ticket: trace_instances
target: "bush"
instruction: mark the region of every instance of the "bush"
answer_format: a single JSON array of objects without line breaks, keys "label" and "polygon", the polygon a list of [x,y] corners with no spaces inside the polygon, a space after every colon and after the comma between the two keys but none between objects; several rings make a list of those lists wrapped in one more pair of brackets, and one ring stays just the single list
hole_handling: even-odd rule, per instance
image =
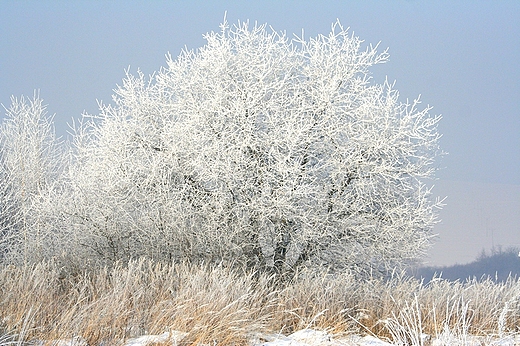
[{"label": "bush", "polygon": [[39,95],[35,94],[33,100],[24,97],[12,98],[10,107],[6,109],[6,116],[0,127],[0,259],[17,263],[37,262],[44,256],[50,254],[48,247],[54,240],[44,238],[56,233],[55,225],[51,220],[55,215],[55,193],[62,175],[65,163],[61,145],[55,136],[52,117],[47,116],[46,107]]}]

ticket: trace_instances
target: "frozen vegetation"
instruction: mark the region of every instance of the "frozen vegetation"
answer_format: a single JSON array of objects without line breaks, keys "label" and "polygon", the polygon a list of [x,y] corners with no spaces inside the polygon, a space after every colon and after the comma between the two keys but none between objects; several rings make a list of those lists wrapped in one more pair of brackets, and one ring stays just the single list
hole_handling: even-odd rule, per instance
[{"label": "frozen vegetation", "polygon": [[205,34],[207,44],[196,51],[185,51],[175,60],[168,56],[167,65],[150,77],[129,74],[115,91],[113,105],[100,104],[100,113],[75,124],[72,143],[58,143],[41,99],[13,98],[0,131],[2,194],[2,258],[5,263],[28,264],[53,259],[69,267],[96,267],[143,257],[161,261],[220,262],[290,277],[298,268],[325,267],[333,271],[353,271],[362,276],[386,273],[418,261],[429,245],[440,201],[432,197],[431,187],[436,169],[435,159],[439,154],[437,125],[440,117],[429,115],[430,107],[419,108],[419,100],[403,105],[389,83],[378,84],[371,81],[369,67],[387,61],[388,54],[366,45],[336,22],[328,36],[288,39],[285,35],[243,22],[231,27],[224,23],[220,32]]},{"label": "frozen vegetation", "polygon": [[419,280],[398,276],[388,279],[374,278],[361,281],[352,274],[330,274],[301,271],[289,282],[277,282],[274,276],[252,272],[246,273],[217,265],[163,264],[149,260],[141,260],[98,270],[67,275],[59,264],[40,264],[29,267],[0,267],[0,319],[7,336],[21,335],[21,340],[60,340],[64,343],[72,339],[90,345],[106,345],[143,344],[148,340],[170,345],[177,341],[182,345],[291,345],[375,345],[382,344],[407,345],[513,345],[520,325],[520,283],[512,280],[499,284],[490,280],[479,281],[453,282],[437,279],[426,285]]},{"label": "frozen vegetation", "polygon": [[115,91],[112,104],[100,104],[99,115],[87,115],[74,125],[71,142],[56,140],[52,123],[39,96],[13,98],[0,129],[0,323],[2,344],[109,345],[179,344],[186,345],[398,345],[513,344],[519,323],[519,285],[512,279],[498,284],[489,280],[451,283],[437,278],[426,284],[398,273],[419,261],[432,240],[432,229],[442,202],[431,194],[439,148],[438,120],[418,100],[402,104],[391,83],[377,84],[370,79],[370,67],[387,61],[388,53],[366,44],[336,23],[329,35],[289,38],[264,26],[222,23],[220,31],[206,34],[207,44],[196,51],[185,51],[150,77],[129,74]]}]

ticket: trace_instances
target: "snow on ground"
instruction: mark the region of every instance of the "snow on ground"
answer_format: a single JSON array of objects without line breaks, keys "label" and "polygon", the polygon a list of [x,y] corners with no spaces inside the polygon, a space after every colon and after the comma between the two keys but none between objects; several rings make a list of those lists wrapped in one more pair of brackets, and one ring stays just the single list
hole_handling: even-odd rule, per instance
[{"label": "snow on ground", "polygon": [[264,336],[265,339],[271,339],[270,341],[262,343],[253,343],[254,346],[336,346],[394,346],[373,336],[368,336],[362,337],[358,335],[353,335],[337,338],[325,332],[311,329],[305,329],[296,332],[288,336],[279,335],[269,336]]},{"label": "snow on ground", "polygon": [[145,346],[152,343],[164,343],[169,342],[173,345],[177,345],[188,333],[176,331],[170,332],[166,332],[160,335],[147,335],[132,339],[128,340],[125,344],[125,346]]},{"label": "snow on ground", "polygon": [[[352,335],[336,337],[323,331],[308,329],[303,329],[287,336],[280,334],[276,334],[256,336],[250,343],[251,346],[397,346],[405,345],[403,343],[397,344],[393,344],[382,340],[370,335],[366,336]],[[450,335],[442,334],[438,337],[424,342],[424,345],[433,346],[481,346],[485,345],[494,346],[511,346],[520,345],[520,336],[490,337],[465,336],[457,337]],[[153,344],[160,343],[167,345],[177,346],[188,333],[177,331],[173,331],[157,335],[146,335],[128,340],[122,345],[127,346],[145,346]],[[80,337],[76,337],[68,340],[56,340],[50,344],[54,346],[88,346],[87,342]],[[43,342],[39,343],[34,343],[43,345],[48,343]]]}]

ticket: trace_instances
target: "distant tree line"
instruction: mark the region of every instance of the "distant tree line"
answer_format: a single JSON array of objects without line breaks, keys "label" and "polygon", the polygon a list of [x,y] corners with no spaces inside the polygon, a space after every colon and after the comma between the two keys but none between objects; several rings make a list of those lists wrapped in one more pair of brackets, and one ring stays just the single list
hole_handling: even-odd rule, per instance
[{"label": "distant tree line", "polygon": [[474,262],[466,264],[458,264],[450,266],[435,266],[416,268],[410,272],[415,276],[424,279],[428,281],[435,277],[440,277],[447,280],[453,281],[457,280],[478,279],[491,279],[498,282],[504,282],[510,277],[520,277],[520,249],[516,247],[507,248],[505,250],[501,247],[491,248],[489,255],[484,249]]}]

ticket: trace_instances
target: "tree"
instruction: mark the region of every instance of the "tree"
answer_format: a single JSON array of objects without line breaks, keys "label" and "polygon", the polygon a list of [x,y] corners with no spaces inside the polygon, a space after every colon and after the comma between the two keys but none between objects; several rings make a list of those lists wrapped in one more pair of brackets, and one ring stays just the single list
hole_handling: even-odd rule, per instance
[{"label": "tree", "polygon": [[168,56],[167,67],[147,79],[140,72],[135,76],[128,74],[114,97],[114,105],[102,105],[99,116],[80,131],[76,147],[76,163],[73,168],[74,227],[84,237],[81,242],[106,261],[144,255],[160,258],[234,262],[278,273],[290,272],[301,266],[326,266],[334,270],[350,269],[362,273],[387,270],[417,260],[429,245],[439,200],[433,200],[424,179],[434,178],[434,158],[439,155],[437,124],[441,117],[428,115],[430,108],[418,109],[418,99],[411,104],[398,103],[398,94],[389,83],[379,84],[370,81],[369,67],[387,61],[388,52],[377,53],[377,47],[361,48],[363,42],[336,23],[328,36],[289,39],[283,34],[267,30],[265,25],[250,27],[244,22],[230,28],[225,22],[219,32],[205,34],[207,44],[197,51],[185,51],[175,60]]},{"label": "tree", "polygon": [[30,258],[35,260],[45,253],[44,238],[50,236],[49,232],[53,225],[49,220],[54,213],[50,196],[54,187],[63,168],[63,164],[59,143],[55,137],[52,117],[46,116],[46,107],[37,93],[32,100],[24,97],[16,98],[12,97],[10,108],[5,108],[6,116],[0,127],[0,247],[1,257],[9,257],[10,261],[25,262]]}]

